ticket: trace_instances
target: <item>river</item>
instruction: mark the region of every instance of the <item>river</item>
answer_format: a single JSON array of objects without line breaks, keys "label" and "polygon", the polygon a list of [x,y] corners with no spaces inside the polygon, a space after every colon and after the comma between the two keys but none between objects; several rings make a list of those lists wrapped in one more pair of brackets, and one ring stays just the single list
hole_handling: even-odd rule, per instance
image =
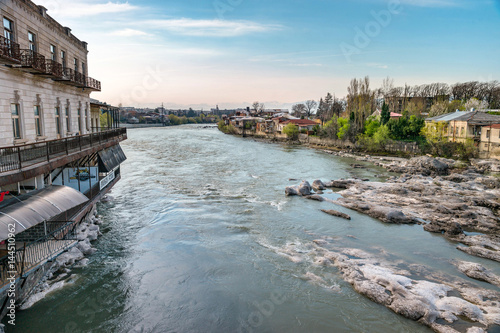
[{"label": "river", "polygon": [[[339,245],[374,251],[385,251],[409,263],[420,263],[446,271],[454,271],[449,258],[470,260],[469,256],[455,249],[456,245],[439,236],[425,232],[421,226],[390,225],[332,204],[284,196],[284,188],[305,179],[311,182],[315,179],[328,180],[355,176],[375,180],[388,175],[383,169],[369,165],[364,169],[351,169],[353,161],[308,148],[265,143],[222,134],[215,128],[204,128],[198,124],[179,127],[131,129],[122,147],[128,158],[122,166],[122,179],[110,193],[111,200],[98,206],[103,217],[102,236],[94,245],[98,250],[87,267],[72,270],[74,275],[64,288],[52,293],[29,309],[18,313],[15,328],[8,326],[7,332],[275,332],[429,332],[428,328],[406,319],[356,293],[335,268],[316,265],[311,262],[295,263],[275,250],[292,243],[299,247],[319,237],[332,237]],[[351,222],[322,213],[319,209],[336,209],[352,215]],[[303,277],[309,274],[320,277],[324,283],[315,283]],[[338,195],[330,191],[324,195],[334,198]]]}]

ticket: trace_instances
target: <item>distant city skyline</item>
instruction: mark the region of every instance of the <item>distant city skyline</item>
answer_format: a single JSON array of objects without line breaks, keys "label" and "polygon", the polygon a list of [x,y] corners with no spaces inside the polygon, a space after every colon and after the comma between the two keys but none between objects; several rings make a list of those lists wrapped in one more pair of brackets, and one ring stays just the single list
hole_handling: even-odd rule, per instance
[{"label": "distant city skyline", "polygon": [[437,82],[452,83],[470,81],[500,80],[500,0],[415,0],[293,1],[235,0],[189,1],[131,0],[127,1],[87,0],[33,0],[37,4],[48,7],[48,14],[65,26],[69,26],[78,38],[89,43],[89,74],[102,82],[102,92],[91,94],[93,98],[115,105],[155,108],[163,103],[167,109],[186,108],[209,109],[218,105],[221,109],[250,106],[256,100],[271,108],[288,108],[297,102],[324,97],[327,92],[344,97],[351,78],[370,77],[372,88],[378,88],[386,76],[392,77],[398,86]]}]

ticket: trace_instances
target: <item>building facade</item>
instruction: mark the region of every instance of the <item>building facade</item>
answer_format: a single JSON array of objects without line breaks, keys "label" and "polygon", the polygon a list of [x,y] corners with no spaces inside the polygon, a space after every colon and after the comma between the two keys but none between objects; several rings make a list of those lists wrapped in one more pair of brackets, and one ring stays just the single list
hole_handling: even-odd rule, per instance
[{"label": "building facade", "polygon": [[[18,306],[29,295],[40,280],[48,273],[55,257],[79,243],[75,231],[81,222],[90,218],[97,202],[120,178],[120,165],[126,158],[118,143],[126,139],[126,129],[119,127],[119,116],[118,109],[90,99],[91,92],[101,90],[100,82],[88,76],[87,44],[73,35],[70,28],[62,26],[47,14],[47,10],[29,0],[0,0],[0,121],[0,318],[7,313],[7,305],[13,302]],[[106,113],[106,128],[101,128],[100,113]],[[15,286],[14,298],[9,296],[11,287]]]}]

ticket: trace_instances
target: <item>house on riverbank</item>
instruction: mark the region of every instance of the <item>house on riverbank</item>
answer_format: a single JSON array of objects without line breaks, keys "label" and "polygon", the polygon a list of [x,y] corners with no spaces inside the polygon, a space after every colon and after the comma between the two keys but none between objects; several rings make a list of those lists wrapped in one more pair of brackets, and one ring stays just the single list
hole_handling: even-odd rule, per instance
[{"label": "house on riverbank", "polygon": [[435,123],[444,123],[443,131],[444,136],[451,142],[459,142],[464,143],[472,139],[474,143],[478,148],[482,158],[487,158],[500,155],[497,153],[492,154],[497,149],[496,145],[499,139],[494,137],[494,132],[500,124],[500,116],[481,111],[457,111],[452,113],[442,115],[426,119],[426,126],[431,126]]},{"label": "house on riverbank", "polygon": [[[119,128],[117,108],[103,108],[102,103],[90,100],[90,92],[101,90],[101,83],[87,75],[87,44],[73,35],[70,28],[62,26],[47,14],[47,9],[28,0],[3,0],[0,15],[3,31],[0,41],[0,191],[0,311],[1,317],[25,300],[51,268],[55,258],[78,243],[75,231],[80,223],[87,219],[102,196],[109,191],[120,178],[120,165],[126,158],[119,143],[127,138],[126,128]],[[100,112],[106,112],[108,122],[106,128],[101,127],[99,118]]]}]

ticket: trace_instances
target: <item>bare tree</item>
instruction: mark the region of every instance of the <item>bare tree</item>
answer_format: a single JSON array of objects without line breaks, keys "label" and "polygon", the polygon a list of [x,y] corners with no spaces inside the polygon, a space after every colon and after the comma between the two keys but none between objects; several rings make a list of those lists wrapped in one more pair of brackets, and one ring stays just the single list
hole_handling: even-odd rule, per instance
[{"label": "bare tree", "polygon": [[307,110],[306,105],[302,103],[297,104],[293,105],[292,109],[292,113],[294,116],[299,118],[306,114]]},{"label": "bare tree", "polygon": [[259,101],[255,101],[252,105],[252,109],[256,115],[257,114],[263,112],[265,109],[265,105],[262,103],[257,102]]},{"label": "bare tree", "polygon": [[315,109],[317,106],[318,105],[316,101],[312,100],[307,100],[304,105],[305,105],[306,109],[306,116],[309,117],[311,116],[313,109]]}]

